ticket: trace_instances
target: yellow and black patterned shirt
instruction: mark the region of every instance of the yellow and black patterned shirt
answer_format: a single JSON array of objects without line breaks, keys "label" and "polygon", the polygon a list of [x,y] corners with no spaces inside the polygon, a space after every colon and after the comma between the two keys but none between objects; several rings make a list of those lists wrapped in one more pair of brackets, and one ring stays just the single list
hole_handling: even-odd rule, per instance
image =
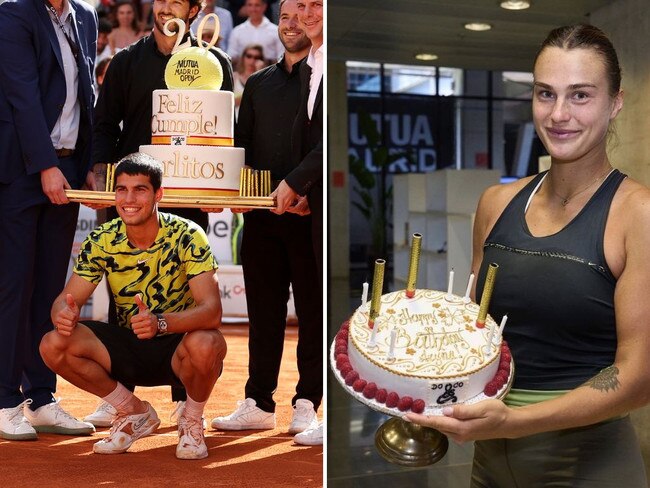
[{"label": "yellow and black patterned shirt", "polygon": [[118,325],[130,328],[130,318],[138,312],[134,296],[141,294],[144,302],[153,313],[174,312],[193,307],[195,303],[189,288],[189,280],[204,272],[217,269],[217,263],[211,251],[207,237],[203,230],[192,222],[170,214],[159,213],[160,228],[154,243],[146,250],[137,249],[128,240],[124,223],[120,218],[105,223],[89,234],[82,244],[74,270],[79,277],[98,285],[105,273],[117,307]]}]

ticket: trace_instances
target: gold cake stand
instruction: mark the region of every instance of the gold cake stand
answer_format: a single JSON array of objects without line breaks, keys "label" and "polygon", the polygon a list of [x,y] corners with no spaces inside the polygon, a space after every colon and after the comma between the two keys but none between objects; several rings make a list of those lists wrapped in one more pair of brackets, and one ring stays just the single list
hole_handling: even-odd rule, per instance
[{"label": "gold cake stand", "polygon": [[[336,367],[335,350],[335,341],[333,341],[330,348],[330,366],[334,375],[346,392],[365,405],[375,410],[393,417],[382,424],[378,429],[375,435],[375,446],[380,455],[387,461],[395,464],[412,467],[420,467],[434,464],[443,458],[447,451],[449,443],[447,437],[437,430],[402,420],[404,413],[395,408],[390,408],[372,399],[368,399],[345,383],[344,379]],[[492,398],[500,399],[506,396],[510,389],[514,376],[514,361],[511,360],[511,370],[509,380],[497,393],[495,397],[488,397],[482,393],[465,403],[473,403]],[[423,413],[425,415],[442,415],[442,407],[427,407]]]},{"label": "gold cake stand", "polygon": [[[178,195],[164,195],[159,204],[160,207],[207,208],[235,208],[258,209],[268,209],[275,208],[276,204],[274,198],[270,197],[232,196],[200,196]],[[84,204],[111,205],[115,204],[115,192],[79,190],[66,190],[66,195],[70,201]]]},{"label": "gold cake stand", "polygon": [[375,435],[375,446],[380,455],[389,462],[405,466],[418,467],[434,464],[443,458],[447,451],[449,443],[447,437],[437,430],[402,420],[401,418],[393,417],[382,424],[378,429]]}]

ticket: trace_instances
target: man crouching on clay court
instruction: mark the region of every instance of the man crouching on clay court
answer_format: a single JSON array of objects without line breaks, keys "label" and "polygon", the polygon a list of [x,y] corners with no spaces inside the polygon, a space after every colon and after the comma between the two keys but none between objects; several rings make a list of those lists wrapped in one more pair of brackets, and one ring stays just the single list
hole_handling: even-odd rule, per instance
[{"label": "man crouching on clay court", "polygon": [[[178,423],[179,440],[175,455],[181,459],[202,459],[208,455],[204,437],[202,417],[204,407],[220,373],[227,347],[219,328],[222,312],[219,291],[215,273],[217,266],[204,231],[193,223],[172,215],[158,212],[157,205],[163,196],[161,164],[145,154],[135,153],[122,158],[115,171],[115,201],[119,218],[104,224],[90,234],[83,243],[71,278],[52,306],[51,316],[55,329],[44,336],[40,348],[45,363],[59,375],[78,387],[100,397],[117,410],[117,416],[107,437],[94,444],[93,452],[103,454],[123,453],[138,439],[154,432],[161,422],[150,404],[137,398],[123,383],[142,386],[172,385],[185,387],[189,396]],[[108,324],[92,321],[79,322],[79,311],[100,282],[105,273],[118,310],[118,324]]]}]

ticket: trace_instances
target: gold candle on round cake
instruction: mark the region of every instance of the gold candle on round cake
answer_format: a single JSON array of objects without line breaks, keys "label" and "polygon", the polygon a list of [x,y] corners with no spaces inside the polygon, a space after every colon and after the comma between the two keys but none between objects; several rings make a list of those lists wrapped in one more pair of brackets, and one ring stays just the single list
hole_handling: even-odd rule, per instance
[{"label": "gold candle on round cake", "polygon": [[408,274],[406,292],[406,296],[412,299],[415,295],[417,276],[418,272],[421,247],[422,235],[418,233],[414,233],[411,248],[410,260]]},{"label": "gold candle on round cake", "polygon": [[370,328],[373,328],[375,320],[379,314],[381,295],[382,297],[385,262],[383,259],[377,259],[375,263],[373,279],[372,296],[368,323]]},{"label": "gold candle on round cake", "polygon": [[478,316],[476,322],[476,326],[479,328],[484,328],[487,317],[489,304],[494,287],[496,274],[499,266],[495,263],[490,263],[488,267],[486,278],[483,291],[481,298]]}]

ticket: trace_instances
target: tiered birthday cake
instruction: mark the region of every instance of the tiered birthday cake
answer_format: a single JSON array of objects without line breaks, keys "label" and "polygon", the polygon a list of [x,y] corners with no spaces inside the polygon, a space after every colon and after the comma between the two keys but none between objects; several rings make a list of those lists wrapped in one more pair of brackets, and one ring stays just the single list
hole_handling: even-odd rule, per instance
[{"label": "tiered birthday cake", "polygon": [[[372,328],[369,327],[369,303],[358,308],[349,320],[344,323],[336,336],[332,356],[338,377],[356,396],[377,409],[390,412],[391,410],[437,413],[444,406],[467,402],[471,403],[497,395],[507,387],[511,371],[511,357],[506,343],[491,331],[499,327],[489,315],[484,327],[477,326],[478,305],[465,298],[439,291],[418,289],[412,298],[408,298],[404,290],[381,295],[379,314]],[[487,345],[492,335],[492,344]]]},{"label": "tiered birthday cake", "polygon": [[185,194],[226,196],[239,194],[240,172],[244,165],[244,149],[232,147],[234,139],[234,97],[232,92],[205,90],[154,90],[153,95],[153,110],[151,123],[152,135],[152,144],[140,146],[140,151],[152,156],[163,164],[165,190],[167,194],[181,193]]},{"label": "tiered birthday cake", "polygon": [[[178,47],[168,62],[165,72],[165,79],[168,89],[154,90],[151,126],[152,137],[151,144],[140,146],[140,151],[153,157],[163,164],[164,178],[163,184],[168,195],[180,194],[202,196],[234,196],[239,194],[241,170],[244,166],[244,149],[232,147],[234,143],[234,96],[232,92],[219,91],[224,76],[218,59],[207,49],[216,42],[215,37],[207,47]],[[213,15],[216,23],[215,30],[219,30],[218,19]],[[201,31],[206,17],[199,27]],[[186,27],[182,24],[182,33]]]}]

